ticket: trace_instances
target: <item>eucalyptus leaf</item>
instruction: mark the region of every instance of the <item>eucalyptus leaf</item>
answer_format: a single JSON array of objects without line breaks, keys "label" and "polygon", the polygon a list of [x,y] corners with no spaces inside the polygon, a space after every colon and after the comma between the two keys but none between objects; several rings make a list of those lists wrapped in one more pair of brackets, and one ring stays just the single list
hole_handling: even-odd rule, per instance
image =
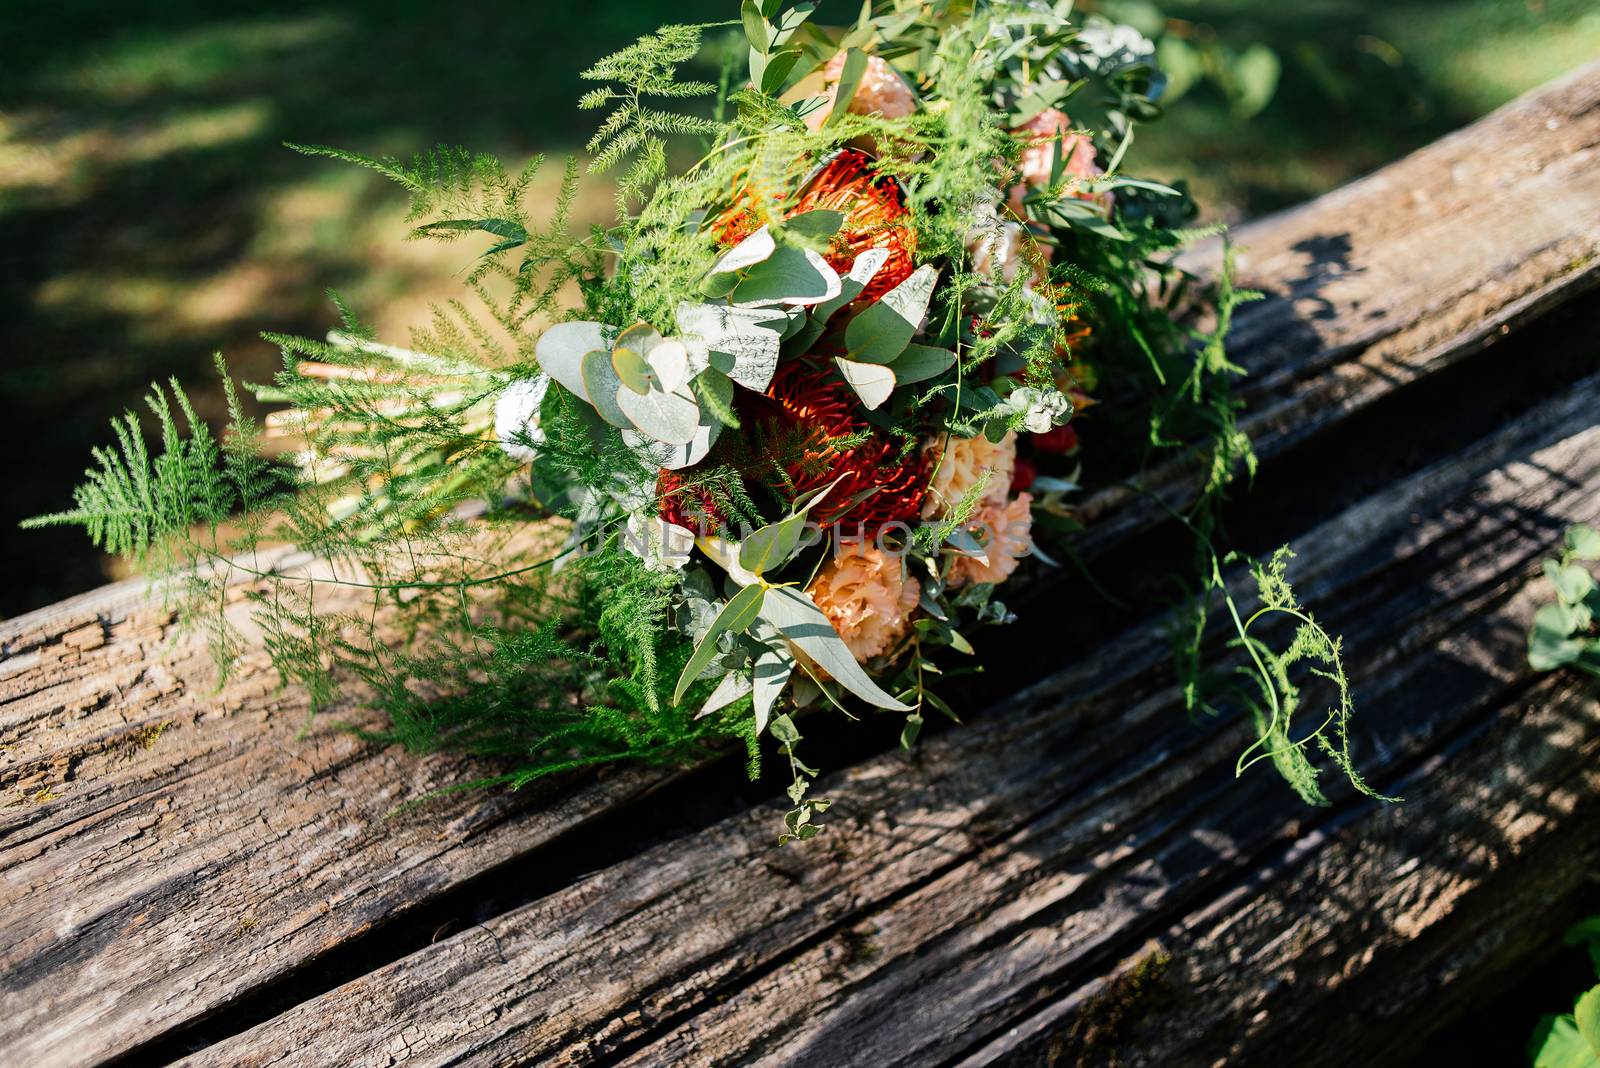
[{"label": "eucalyptus leaf", "polygon": [[857,662],[825,614],[802,592],[792,587],[767,587],[767,595],[761,606],[761,617],[768,621],[847,690],[870,704],[895,711],[910,711],[911,707],[899,701],[878,687]]},{"label": "eucalyptus leaf", "polygon": [[639,458],[646,467],[678,470],[695,465],[705,458],[721,433],[723,424],[703,411],[693,439],[684,444],[669,444],[647,436],[634,429],[624,429],[621,433],[624,442]]},{"label": "eucalyptus leaf", "polygon": [[697,714],[696,719],[702,718],[730,705],[752,691],[753,687],[752,679],[742,672],[731,672],[723,678]]},{"label": "eucalyptus leaf", "polygon": [[582,376],[591,404],[606,422],[621,429],[630,429],[633,425],[617,404],[616,398],[622,383],[615,371],[612,356],[602,350],[594,350],[585,355],[582,362]]},{"label": "eucalyptus leaf", "polygon": [[841,279],[841,291],[837,296],[814,307],[811,315],[818,321],[824,323],[836,312],[858,296],[887,261],[888,249],[874,248],[865,251],[857,256],[845,277]]},{"label": "eucalyptus leaf", "polygon": [[589,351],[610,349],[603,324],[592,322],[568,322],[554,325],[547,329],[537,342],[535,356],[542,370],[565,388],[587,402],[591,401],[582,379],[582,360]]},{"label": "eucalyptus leaf", "polygon": [[868,363],[860,363],[842,358],[835,358],[835,363],[844,379],[855,391],[867,409],[874,410],[883,404],[891,395],[896,384],[895,374],[889,367]]},{"label": "eucalyptus leaf", "polygon": [[616,393],[617,403],[624,415],[642,432],[652,438],[668,444],[687,445],[693,442],[701,425],[701,415],[698,403],[691,394],[682,391],[671,393],[653,389],[642,395],[625,386]]},{"label": "eucalyptus leaf", "polygon": [[783,223],[783,231],[818,240],[831,237],[838,232],[846,217],[844,212],[832,209],[813,209],[787,218]]},{"label": "eucalyptus leaf", "polygon": [[689,368],[687,352],[684,345],[675,339],[666,339],[646,353],[646,360],[654,376],[656,386],[666,392],[674,392],[687,381]]},{"label": "eucalyptus leaf", "polygon": [[740,565],[757,576],[780,567],[792,556],[799,544],[807,517],[803,512],[791,516],[781,521],[763,526],[745,537],[741,543],[739,557]]},{"label": "eucalyptus leaf", "polygon": [[776,242],[769,228],[764,225],[724,253],[707,273],[706,292],[724,296],[736,283],[740,274],[755,265],[764,261],[776,251]]},{"label": "eucalyptus leaf", "polygon": [[930,265],[924,265],[879,300],[859,313],[846,327],[845,340],[850,358],[858,362],[875,363],[889,363],[902,353],[918,330],[927,310],[937,278],[937,269]]},{"label": "eucalyptus leaf", "polygon": [[752,672],[753,700],[755,719],[755,732],[758,737],[766,727],[771,711],[792,673],[794,666],[793,656],[780,644],[767,648],[755,658]]},{"label": "eucalyptus leaf", "polygon": [[743,309],[685,302],[679,305],[676,314],[691,369],[697,373],[707,366],[714,366],[740,385],[757,392],[765,391],[776,369],[780,351],[780,333],[769,325],[783,322],[788,318],[784,312],[771,309]]},{"label": "eucalyptus leaf", "polygon": [[898,384],[902,385],[919,382],[934,378],[948,371],[956,362],[955,353],[945,348],[912,343],[890,365]]},{"label": "eucalyptus leaf", "polygon": [[619,345],[610,353],[610,361],[613,367],[615,376],[622,386],[636,394],[643,395],[649,393],[656,385],[651,367],[641,354],[633,350]]},{"label": "eucalyptus leaf", "polygon": [[834,298],[840,293],[840,280],[838,275],[818,252],[796,246],[784,245],[778,247],[771,256],[748,270],[728,297],[733,307],[750,307],[778,303],[803,306],[820,303]]},{"label": "eucalyptus leaf", "polygon": [[685,693],[717,655],[719,638],[726,633],[743,634],[761,613],[766,589],[759,585],[751,585],[739,590],[725,605],[687,662],[676,684],[673,696],[673,704],[680,704]]}]

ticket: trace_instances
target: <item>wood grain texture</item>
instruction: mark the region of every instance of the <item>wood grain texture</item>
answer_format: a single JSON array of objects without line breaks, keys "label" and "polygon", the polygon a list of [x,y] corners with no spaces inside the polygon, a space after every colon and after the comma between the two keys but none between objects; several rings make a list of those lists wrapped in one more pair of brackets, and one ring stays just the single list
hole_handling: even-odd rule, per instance
[{"label": "wood grain texture", "polygon": [[[1332,810],[1304,810],[1264,768],[1236,783],[1231,766],[1246,737],[1237,722],[1187,727],[1178,693],[1163,676],[1160,620],[1114,643],[1102,661],[1079,664],[907,758],[885,755],[823,782],[822,791],[842,798],[819,850],[774,852],[761,839],[772,813],[756,811],[636,857],[379,970],[191,1058],[188,1065],[589,1063],[945,1064],[1017,1055],[1048,1063],[1075,1044],[1087,1063],[1224,1063],[1281,1044],[1300,1064],[1344,1063],[1343,1031],[1361,1031],[1363,1016],[1329,1019],[1321,997],[1363,998],[1390,1013],[1420,1010],[1438,990],[1515,937],[1513,925],[1478,930],[1475,919],[1505,902],[1572,892],[1600,851],[1600,703],[1590,691],[1552,680],[1530,688],[1522,639],[1537,599],[1536,561],[1569,522],[1600,520],[1600,377],[1487,440],[1386,490],[1295,541],[1303,562],[1293,575],[1345,635],[1362,694],[1362,764],[1375,783],[1411,797],[1395,808],[1342,795]],[[1094,1028],[1125,967],[1153,939],[1186,1006],[1156,1031],[1121,1012],[1118,1031]],[[1589,843],[1530,881],[1502,876],[1557,837]],[[1381,960],[1390,981],[1367,973]]]},{"label": "wood grain texture", "polygon": [[[4,738],[4,807],[0,813],[0,1049],[33,1064],[84,1064],[131,1048],[178,1022],[194,1018],[628,798],[654,788],[662,776],[642,769],[592,780],[582,791],[468,791],[397,814],[396,807],[476,773],[471,762],[376,748],[326,724],[299,737],[308,713],[300,693],[277,690],[275,675],[258,659],[218,692],[207,652],[198,642],[174,639],[171,616],[149,605],[135,582],[74,600],[7,627],[0,673],[0,738]],[[329,717],[360,723],[360,709],[340,708]]]},{"label": "wood grain texture", "polygon": [[[1241,423],[1261,456],[1270,457],[1319,433],[1327,424],[1476,352],[1542,312],[1600,284],[1600,68],[1597,61],[1410,156],[1303,206],[1242,226],[1233,233],[1239,285],[1265,291],[1270,299],[1240,308],[1229,337],[1229,354],[1250,372],[1239,393],[1249,407]],[[1126,488],[1112,487],[1094,494],[1084,506],[1086,548],[1117,540],[1161,510]],[[1193,472],[1181,462],[1150,471],[1142,488],[1175,505],[1192,492]],[[1221,242],[1213,241],[1182,258],[1187,267],[1209,274],[1221,263]]]},{"label": "wood grain texture", "polygon": [[[305,732],[307,708],[257,661],[218,692],[205,654],[127,582],[0,625],[0,1034],[0,1049],[29,1064],[95,1064],[169,1035],[661,784],[664,772],[639,770],[552,785],[534,793],[454,795],[396,816],[394,806],[482,773],[484,765],[367,746],[324,726]],[[1600,241],[1600,67],[1591,67],[1354,186],[1297,211],[1245,228],[1244,279],[1276,294],[1239,317],[1239,352],[1252,368],[1250,428],[1267,456],[1479,348],[1537,311],[1592,284]],[[974,728],[963,752],[993,751],[970,771],[948,768],[936,799],[918,791],[882,816],[917,828],[900,846],[862,839],[884,854],[839,859],[850,877],[825,892],[812,865],[768,850],[767,811],[726,832],[734,863],[772,876],[771,905],[789,919],[789,948],[743,942],[748,932],[679,905],[663,887],[704,876],[664,856],[628,906],[678,908],[680,948],[626,938],[601,957],[570,956],[575,996],[593,998],[585,1024],[552,1025],[550,1043],[580,1031],[596,1049],[651,1050],[680,997],[724,996],[718,985],[791,959],[807,937],[823,955],[879,938],[848,933],[852,915],[957,868],[936,858],[986,849],[1063,801],[1069,770],[1108,760],[1081,732],[1115,721],[1118,737],[1144,740],[1152,766],[1190,759],[1162,747],[1234,746],[1175,728],[1158,692],[1112,687],[1124,675],[1152,679],[1167,647],[1149,631],[1133,658],[1088,660],[1023,702],[1054,726],[1055,748],[1037,752],[1038,721]],[[1157,513],[1111,490],[1090,502],[1089,552],[1150,526]],[[1122,794],[1108,782],[1071,801],[1084,819],[1182,819],[1187,809],[1150,813]],[[901,764],[869,763],[841,785],[863,811],[905,789]],[[659,956],[660,983],[634,997],[640,1017],[597,1020],[638,981],[628,946]],[[1063,719],[1054,709],[1071,689],[1119,696],[1084,700],[1095,715]],[[582,933],[552,912],[543,920],[558,945],[579,945]],[[538,1044],[503,1005],[508,1049]],[[1175,498],[1186,473],[1170,467],[1152,483]],[[1008,787],[1012,774],[1044,790],[1037,798]],[[478,966],[465,936],[457,936],[464,969]],[[716,1048],[716,1017],[705,1018],[705,1048]],[[555,1017],[563,1002],[521,1008]],[[970,811],[950,799],[963,783]]]}]

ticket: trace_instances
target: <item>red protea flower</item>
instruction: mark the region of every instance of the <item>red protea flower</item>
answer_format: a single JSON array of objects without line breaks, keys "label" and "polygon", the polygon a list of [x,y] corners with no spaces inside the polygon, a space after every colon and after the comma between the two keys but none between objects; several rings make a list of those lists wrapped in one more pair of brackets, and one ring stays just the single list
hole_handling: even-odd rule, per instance
[{"label": "red protea flower", "polygon": [[[811,508],[810,518],[826,527],[845,520],[854,533],[872,535],[888,523],[914,521],[919,514],[929,476],[920,449],[907,454],[861,418],[848,385],[799,360],[781,365],[768,390],[768,438],[774,447],[764,472],[758,465],[752,476],[792,499],[840,480],[824,499]],[[871,490],[860,502],[851,502]]]},{"label": "red protea flower", "polygon": [[[863,305],[874,302],[913,273],[916,236],[899,182],[875,171],[868,153],[846,147],[829,158],[792,198],[781,194],[774,197],[785,218],[817,209],[839,210],[847,216],[823,257],[842,275],[862,252],[875,248],[888,249],[889,257],[856,301]],[[735,245],[757,229],[761,222],[752,204],[760,195],[747,186],[735,193],[733,205],[712,224],[718,239],[723,245]]]},{"label": "red protea flower", "polygon": [[725,519],[709,489],[704,486],[685,486],[686,480],[679,472],[664,469],[659,472],[656,487],[658,514],[661,519],[691,530],[698,536],[714,534],[722,528]]}]

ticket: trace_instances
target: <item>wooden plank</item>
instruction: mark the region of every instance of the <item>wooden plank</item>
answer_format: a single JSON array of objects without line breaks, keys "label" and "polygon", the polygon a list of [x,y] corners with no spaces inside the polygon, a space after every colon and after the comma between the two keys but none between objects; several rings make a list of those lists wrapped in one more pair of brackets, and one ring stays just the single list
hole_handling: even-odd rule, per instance
[{"label": "wooden plank", "polygon": [[[1263,458],[1313,437],[1331,423],[1480,350],[1530,319],[1600,282],[1600,65],[1596,62],[1369,176],[1302,206],[1244,226],[1233,232],[1240,286],[1265,290],[1272,298],[1239,309],[1229,340],[1230,355],[1250,371],[1240,391],[1249,411],[1240,423]],[[1083,508],[1085,547],[1091,550],[1150,522],[1163,508],[1126,487],[1109,487],[1090,496]],[[1190,495],[1194,472],[1176,461],[1150,472],[1141,487],[1173,507]],[[1212,241],[1181,260],[1190,268],[1208,274],[1220,263],[1221,242]]]},{"label": "wooden plank", "polygon": [[[1338,1036],[1365,1026],[1359,1013],[1342,1026],[1318,999],[1350,988],[1393,1014],[1416,1015],[1429,1004],[1431,985],[1387,983],[1367,972],[1377,959],[1391,978],[1419,958],[1444,975],[1492,955],[1501,933],[1471,926],[1506,883],[1494,874],[1553,841],[1588,843],[1519,895],[1569,893],[1585,879],[1600,842],[1600,700],[1559,680],[1529,688],[1522,638],[1537,599],[1535,562],[1569,522],[1600,520],[1600,375],[1489,439],[1377,494],[1295,542],[1302,555],[1294,577],[1346,635],[1364,703],[1362,763],[1378,786],[1404,789],[1412,800],[1394,808],[1342,797],[1333,810],[1305,810],[1267,773],[1232,777],[1245,734],[1239,722],[1186,726],[1177,692],[1154,665],[1162,655],[1160,620],[922,749],[913,761],[889,754],[823,781],[822,792],[843,798],[818,849],[773,851],[761,839],[773,812],[757,810],[660,847],[398,961],[187,1059],[189,1065],[575,1062],[944,1064],[1027,1052],[1046,1064],[1068,1041],[1098,1041],[1081,1063],[1105,1063],[1103,1048],[1148,1064],[1230,1062],[1267,1034],[1311,1064],[1347,1063]],[[1138,1039],[1093,1030],[1123,960],[1157,937],[1187,1000],[1182,1018]],[[1270,1023],[1251,1016],[1264,1001],[1278,1013]]]},{"label": "wooden plank", "polygon": [[[655,787],[663,773],[633,770],[519,795],[455,795],[409,815],[391,816],[395,805],[481,772],[472,762],[369,748],[324,728],[296,740],[307,714],[299,695],[279,692],[260,662],[216,694],[201,650],[173,639],[171,617],[139,605],[135,587],[124,584],[0,626],[0,789],[11,803],[0,814],[0,1046],[41,1064],[92,1063],[144,1046],[267,985]],[[1257,403],[1282,413],[1301,389],[1316,395],[1294,435],[1327,427],[1343,415],[1327,391],[1346,363],[1361,363],[1351,395],[1362,402],[1472,351],[1486,340],[1463,326],[1461,305],[1410,285],[1416,265],[1385,251],[1417,226],[1470,233],[1523,206],[1528,185],[1479,188],[1451,170],[1467,142],[1479,145],[1479,159],[1521,159],[1533,184],[1549,172],[1573,218],[1533,212],[1519,228],[1494,230],[1508,271],[1501,283],[1474,291],[1473,321],[1507,324],[1591,282],[1600,226],[1600,190],[1572,161],[1591,160],[1600,137],[1600,68],[1537,93],[1444,143],[1435,166],[1426,152],[1400,164],[1411,177],[1398,185],[1429,196],[1334,200],[1249,229],[1250,271],[1296,253],[1306,234],[1348,235],[1349,251],[1337,273],[1325,268],[1282,297],[1284,323],[1310,322],[1296,333],[1264,317],[1239,349],[1257,369],[1294,368],[1285,381],[1264,377]],[[1101,548],[1146,526],[1156,517],[1111,493],[1096,497],[1090,543]],[[1388,334],[1364,322],[1373,294],[1398,293],[1386,322],[1406,324]],[[1304,302],[1322,296],[1326,309],[1308,315]],[[751,848],[765,850],[766,832],[750,832]],[[1267,444],[1287,439],[1267,422]],[[1407,374],[1380,374],[1389,365],[1409,367]]]}]

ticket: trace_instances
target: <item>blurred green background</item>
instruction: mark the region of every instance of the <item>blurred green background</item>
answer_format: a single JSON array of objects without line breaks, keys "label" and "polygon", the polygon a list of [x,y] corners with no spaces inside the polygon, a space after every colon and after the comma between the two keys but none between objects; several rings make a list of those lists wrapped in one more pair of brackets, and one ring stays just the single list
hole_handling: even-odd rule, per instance
[{"label": "blurred green background", "polygon": [[[401,197],[366,172],[297,156],[279,146],[284,139],[401,155],[447,140],[514,159],[582,150],[593,115],[574,110],[582,67],[661,22],[735,17],[734,0],[424,3],[401,0],[72,2],[27,5],[11,0],[0,13],[0,386],[7,403],[0,441],[8,481],[0,505],[0,615],[13,614],[97,585],[117,572],[74,531],[17,532],[18,518],[66,506],[91,446],[107,439],[106,419],[138,401],[149,382],[175,374],[191,385],[208,418],[221,407],[209,360],[220,349],[246,381],[268,378],[277,355],[256,336],[262,329],[320,335],[333,320],[324,290],[339,289],[384,333],[401,340],[432,299],[454,290],[469,252],[402,241]],[[1305,200],[1400,155],[1600,53],[1600,3],[1588,0],[1165,0],[1098,4],[1163,35],[1179,81],[1192,83],[1165,121],[1140,133],[1129,167],[1162,179],[1187,176],[1211,218],[1235,221]],[[610,203],[604,184],[590,182],[579,214],[600,219]],[[824,0],[821,21],[846,21],[858,8],[854,0]]]}]

